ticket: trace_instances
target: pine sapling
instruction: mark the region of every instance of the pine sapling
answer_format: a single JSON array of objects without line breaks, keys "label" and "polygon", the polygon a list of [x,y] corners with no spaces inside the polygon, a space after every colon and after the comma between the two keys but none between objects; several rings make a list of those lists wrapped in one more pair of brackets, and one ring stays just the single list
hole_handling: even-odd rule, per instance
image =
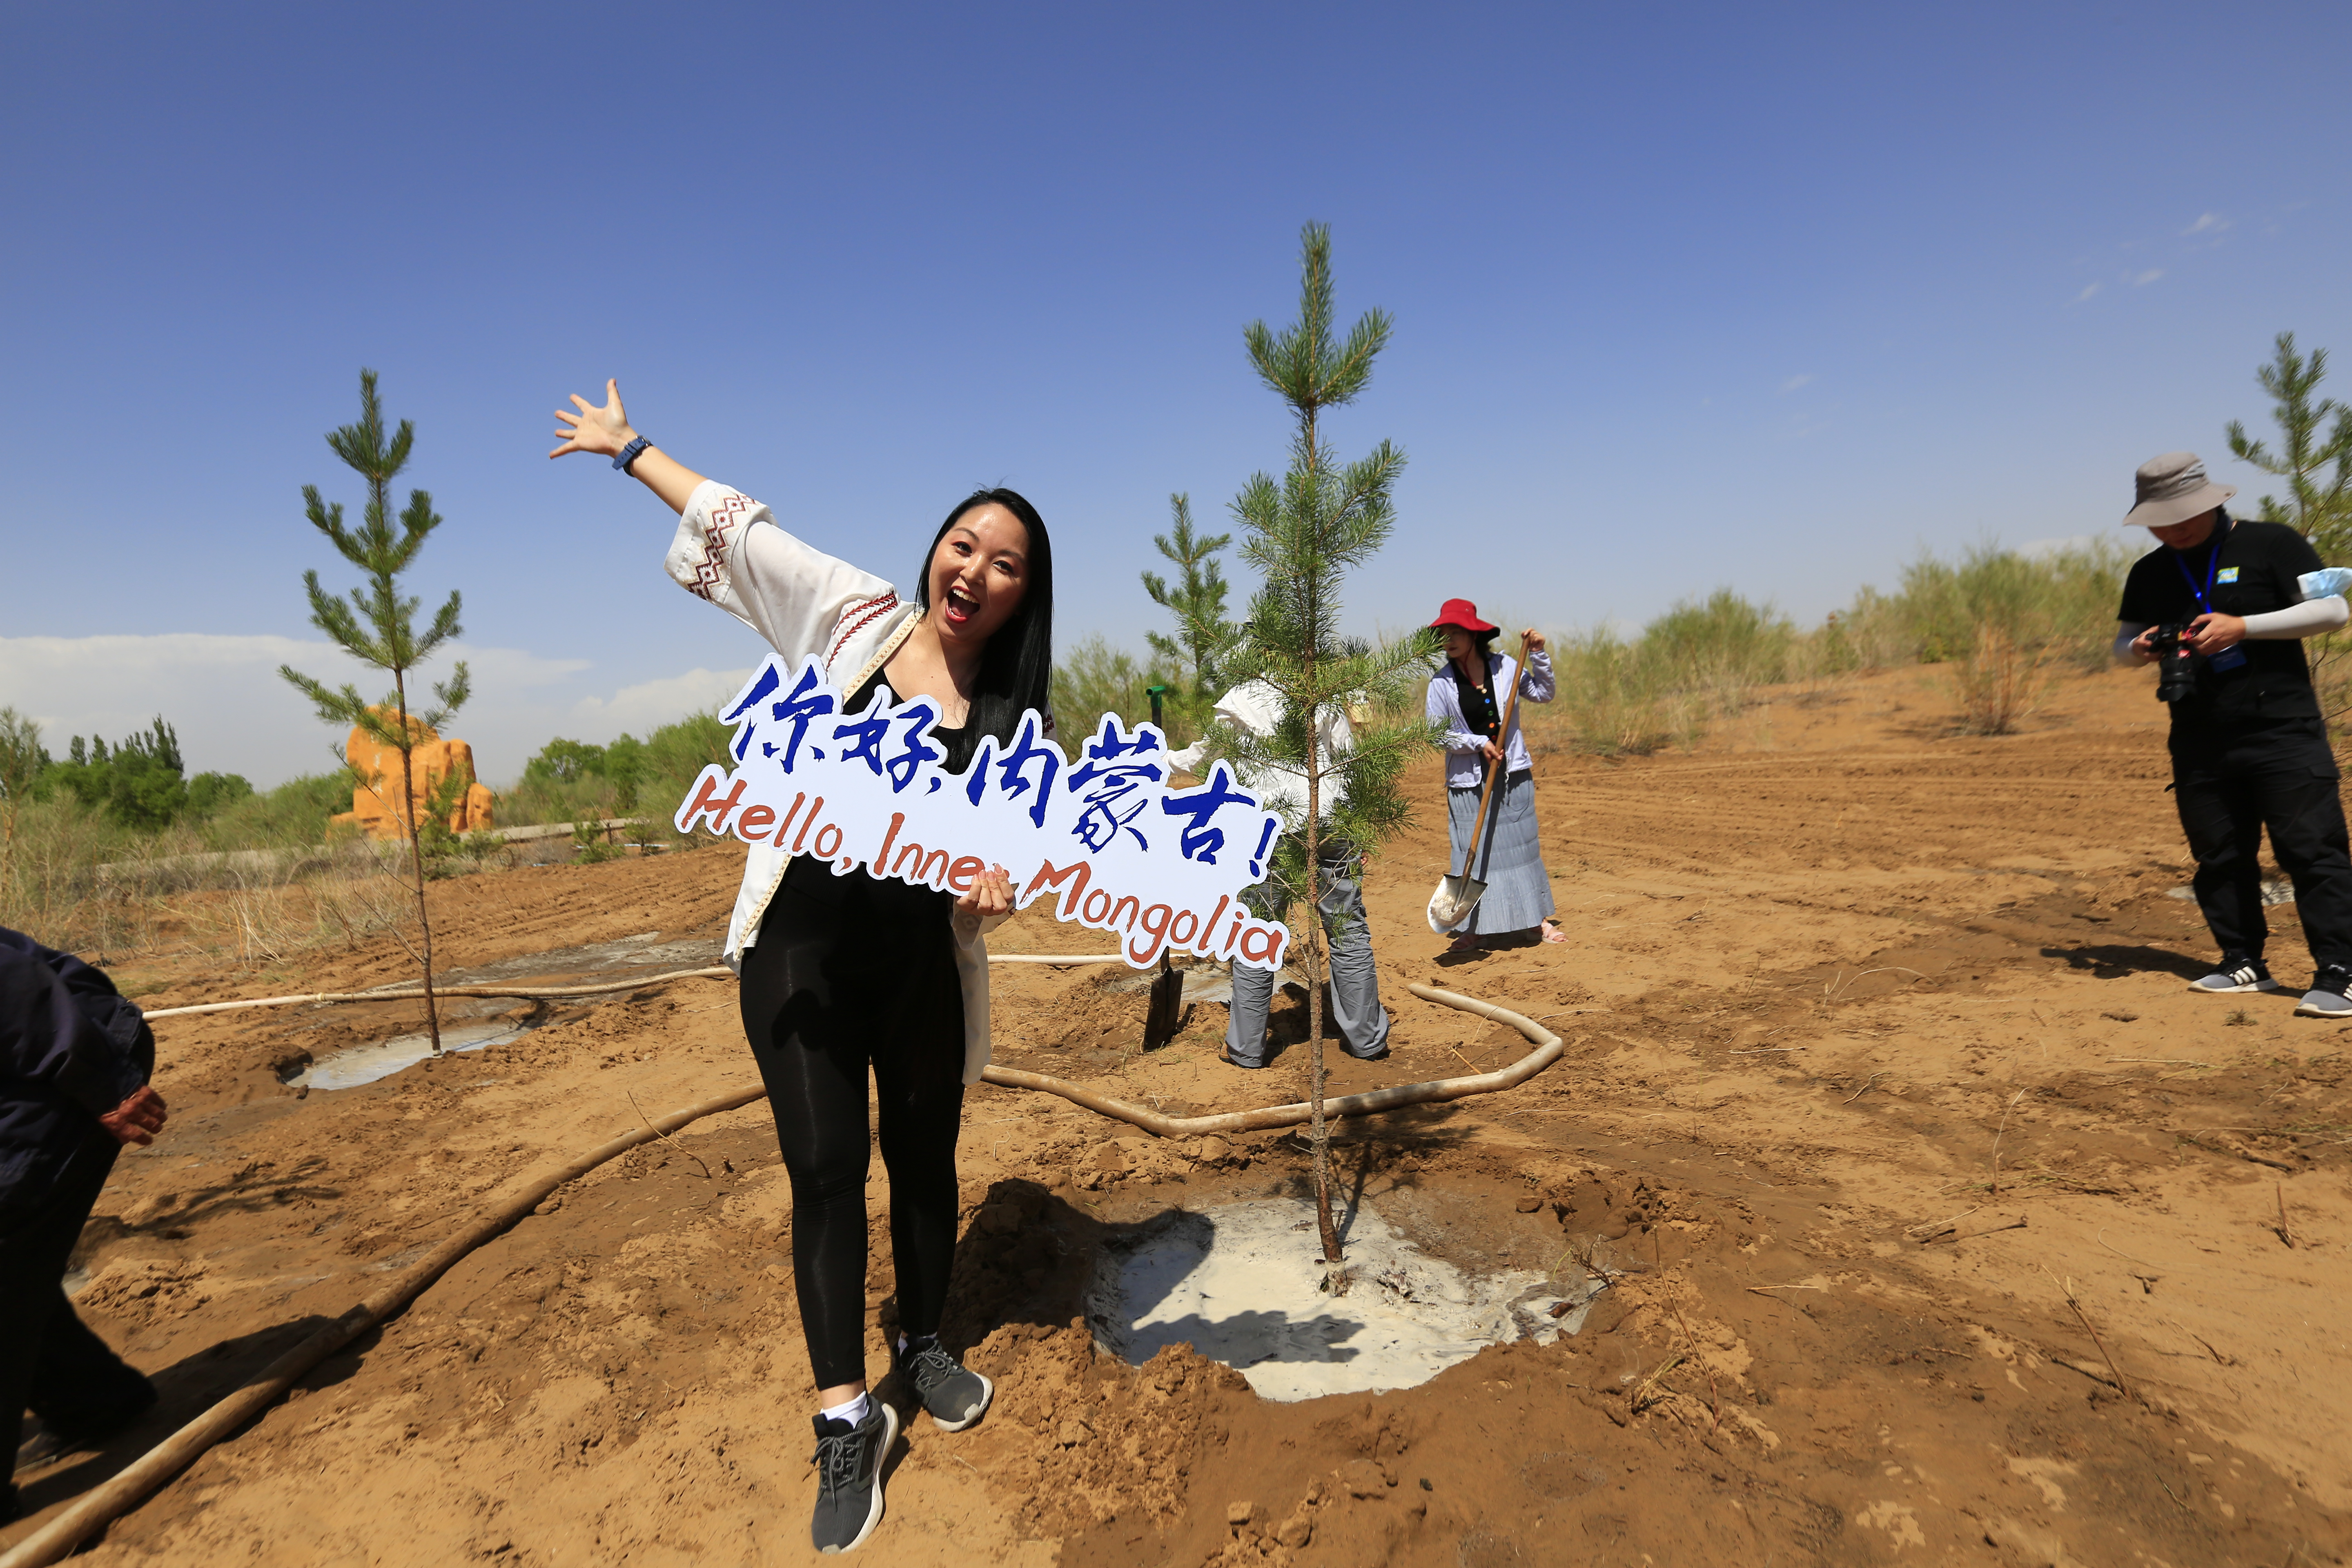
[{"label": "pine sapling", "polygon": [[403,420],[387,442],[373,371],[362,370],[362,418],[326,437],[333,452],[366,482],[368,497],[359,529],[345,526],[341,503],[326,503],[316,486],[303,487],[307,518],[363,576],[363,587],[352,589],[349,603],[325,591],[315,569],[303,574],[313,624],[352,657],[391,676],[394,689],[378,702],[370,702],[350,683],[336,689],[283,665],[278,673],[309,698],[321,721],[339,729],[355,729],[380,745],[398,750],[403,781],[393,816],[406,838],[420,927],[424,999],[433,1052],[442,1053],[434,978],[422,826],[416,806],[414,753],[428,731],[437,730],[471,695],[467,664],[457,660],[448,681],[433,685],[433,705],[417,713],[410,710],[411,672],[461,633],[459,594],[454,589],[423,633],[414,625],[420,600],[400,595],[399,577],[412,565],[425,539],[441,522],[425,490],[413,489],[394,531],[390,506],[391,483],[408,462],[414,439],[413,422]]},{"label": "pine sapling", "polygon": [[2262,521],[2286,522],[2305,535],[2326,562],[2341,564],[2352,552],[2352,408],[2315,395],[2326,371],[2326,350],[2315,347],[2307,356],[2297,353],[2293,332],[2282,332],[2274,342],[2274,362],[2257,370],[2258,384],[2273,397],[2280,439],[2276,451],[2248,437],[2242,423],[2233,420],[2227,426],[2227,441],[2234,457],[2288,482],[2287,501],[2264,495],[2259,503]]},{"label": "pine sapling", "polygon": [[1155,572],[1146,570],[1140,576],[1149,597],[1173,614],[1177,624],[1174,637],[1156,631],[1146,633],[1150,647],[1170,666],[1183,674],[1184,686],[1178,695],[1178,710],[1196,729],[1204,728],[1223,684],[1219,668],[1238,637],[1238,629],[1224,616],[1229,585],[1215,557],[1232,542],[1230,533],[1203,538],[1194,531],[1187,494],[1170,496],[1174,522],[1170,534],[1153,536],[1154,547],[1178,569],[1173,587]]},{"label": "pine sapling", "polygon": [[1324,865],[1368,853],[1403,827],[1412,815],[1397,786],[1408,760],[1429,744],[1430,728],[1420,721],[1368,724],[1343,757],[1325,747],[1322,731],[1350,703],[1380,710],[1404,706],[1435,645],[1425,629],[1377,647],[1342,638],[1339,626],[1345,574],[1375,553],[1393,528],[1391,489],[1405,456],[1385,440],[1356,462],[1340,464],[1328,450],[1319,421],[1324,411],[1351,403],[1362,392],[1391,327],[1386,313],[1370,310],[1341,341],[1336,338],[1328,228],[1311,223],[1304,229],[1299,319],[1278,334],[1259,321],[1245,330],[1245,345],[1261,381],[1286,402],[1294,421],[1290,467],[1280,481],[1262,471],[1247,482],[1232,505],[1246,534],[1243,558],[1265,575],[1247,626],[1223,674],[1233,684],[1262,680],[1276,693],[1283,716],[1272,737],[1257,737],[1222,723],[1212,730],[1214,746],[1249,769],[1291,771],[1305,783],[1305,817],[1286,837],[1270,879],[1278,903],[1297,911],[1309,1008],[1310,1125],[1318,1231],[1328,1289],[1344,1289],[1341,1251],[1332,1205],[1322,1021],[1327,931],[1319,906]]}]

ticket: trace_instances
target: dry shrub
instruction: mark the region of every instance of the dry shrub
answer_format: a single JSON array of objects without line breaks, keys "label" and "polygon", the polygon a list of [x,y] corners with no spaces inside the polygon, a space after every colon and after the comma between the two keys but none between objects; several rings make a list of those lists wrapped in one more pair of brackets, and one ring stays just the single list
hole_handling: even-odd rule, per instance
[{"label": "dry shrub", "polygon": [[1957,665],[1955,681],[1962,732],[1979,735],[2007,735],[2036,706],[2046,686],[2052,647],[2049,643],[2029,655],[2003,627],[1987,623],[1978,625],[1972,647]]},{"label": "dry shrub", "polygon": [[[1076,744],[1067,737],[1092,734],[1103,713],[1117,713],[1127,727],[1149,721],[1152,713],[1147,688],[1154,684],[1174,686],[1174,678],[1156,654],[1139,661],[1132,654],[1114,647],[1099,634],[1092,634],[1069,647],[1052,673],[1050,702],[1067,744]],[[1172,744],[1183,744],[1176,736],[1190,732],[1176,712],[1166,712]]]},{"label": "dry shrub", "polygon": [[245,967],[278,962],[319,947],[338,944],[355,951],[365,938],[387,932],[415,958],[416,908],[411,886],[402,879],[404,846],[388,843],[379,847],[383,853],[277,880],[244,877],[211,894],[185,894],[170,900],[169,911],[182,942]]},{"label": "dry shrub", "polygon": [[1725,587],[1704,600],[1685,600],[1646,625],[1639,645],[1644,656],[1658,666],[1667,690],[1696,698],[1717,717],[1735,717],[1743,711],[1756,688],[1776,685],[1788,679],[1801,638],[1793,624],[1769,602],[1759,605]]},{"label": "dry shrub", "polygon": [[339,942],[350,945],[383,931],[410,942],[415,917],[413,899],[404,900],[397,876],[406,847],[340,833],[328,842],[221,851],[208,848],[198,830],[183,825],[154,832],[131,831],[67,799],[28,804],[0,866],[0,922],[58,949],[99,954],[167,948],[195,951],[247,965],[276,961],[303,950]]},{"label": "dry shrub", "polygon": [[[1677,689],[1667,660],[1645,640],[1629,642],[1606,626],[1555,639],[1551,649],[1559,685],[1554,708],[1574,750],[1602,755],[1647,755],[1675,742],[1689,743],[1697,731],[1698,706],[1686,692]],[[1531,710],[1522,707],[1523,726]]]}]

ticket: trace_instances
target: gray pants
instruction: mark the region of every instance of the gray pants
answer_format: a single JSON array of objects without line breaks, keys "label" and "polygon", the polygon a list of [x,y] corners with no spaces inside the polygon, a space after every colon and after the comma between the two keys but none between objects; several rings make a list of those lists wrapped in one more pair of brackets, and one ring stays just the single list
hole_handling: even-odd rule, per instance
[{"label": "gray pants", "polygon": [[[1391,1022],[1379,1002],[1377,972],[1360,889],[1353,863],[1324,867],[1319,880],[1318,906],[1329,940],[1331,1021],[1349,1056],[1374,1058],[1385,1053]],[[1227,1050],[1237,1064],[1254,1068],[1265,1066],[1267,1020],[1275,972],[1237,964],[1233,968]]]}]

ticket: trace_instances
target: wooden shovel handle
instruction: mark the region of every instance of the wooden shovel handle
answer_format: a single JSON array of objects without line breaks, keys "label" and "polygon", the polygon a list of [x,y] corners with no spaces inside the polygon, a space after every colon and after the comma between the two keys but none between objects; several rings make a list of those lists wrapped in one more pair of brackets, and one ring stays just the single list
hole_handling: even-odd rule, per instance
[{"label": "wooden shovel handle", "polygon": [[1496,784],[1507,773],[1508,757],[1507,749],[1518,691],[1519,677],[1524,673],[1526,647],[1523,640],[1520,658],[1517,665],[1498,729],[1498,743],[1504,752],[1503,761],[1491,766],[1465,858],[1463,877],[1475,879],[1472,863],[1475,857],[1485,817],[1492,802]]}]

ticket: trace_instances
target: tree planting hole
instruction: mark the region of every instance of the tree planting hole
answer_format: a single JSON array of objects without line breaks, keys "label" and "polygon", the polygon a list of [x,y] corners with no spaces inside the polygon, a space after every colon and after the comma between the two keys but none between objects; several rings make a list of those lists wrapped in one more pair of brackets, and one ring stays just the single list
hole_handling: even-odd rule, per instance
[{"label": "tree planting hole", "polygon": [[1528,1337],[1543,1343],[1580,1329],[1604,1280],[1571,1266],[1567,1279],[1523,1269],[1477,1275],[1424,1252],[1367,1202],[1340,1217],[1348,1279],[1344,1295],[1323,1291],[1319,1243],[1312,1202],[1286,1196],[1168,1214],[1106,1240],[1086,1304],[1097,1342],[1136,1365],[1180,1342],[1241,1372],[1262,1398],[1287,1402],[1335,1394],[1413,1387],[1490,1345]]}]

